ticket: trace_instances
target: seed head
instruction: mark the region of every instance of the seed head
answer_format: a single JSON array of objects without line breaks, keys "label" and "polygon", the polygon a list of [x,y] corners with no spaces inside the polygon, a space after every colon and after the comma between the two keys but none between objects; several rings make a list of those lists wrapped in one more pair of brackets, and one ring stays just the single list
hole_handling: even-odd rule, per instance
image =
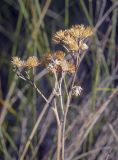
[{"label": "seed head", "polygon": [[23,67],[25,64],[24,60],[23,62],[19,57],[12,57],[12,61],[10,62],[14,65],[13,66],[20,68],[18,67]]},{"label": "seed head", "polygon": [[73,73],[75,72],[75,66],[76,65],[72,64],[65,59],[65,55],[64,52],[60,51],[55,51],[57,52],[49,53],[47,54],[45,58],[44,63],[45,61],[48,66],[47,68],[52,72],[56,72],[54,71],[59,72],[61,71]]},{"label": "seed head", "polygon": [[69,29],[69,32],[72,36],[72,33],[75,38],[83,39],[87,38],[92,35],[93,35],[93,28],[89,26],[90,27],[86,27],[83,25],[75,25],[74,27],[73,25],[71,29]]},{"label": "seed head", "polygon": [[59,30],[61,31],[56,32],[56,33],[53,37],[53,39],[52,39],[54,43],[58,44],[59,43],[64,39],[65,35],[65,31]]},{"label": "seed head", "polygon": [[83,89],[82,90],[81,86],[74,86],[72,89],[72,94],[76,96],[81,95],[81,93]]},{"label": "seed head", "polygon": [[26,66],[30,68],[38,66],[40,63],[37,57],[33,56],[31,57],[29,57],[26,62]]},{"label": "seed head", "polygon": [[53,42],[57,44],[61,43],[62,45],[66,47],[69,51],[76,52],[80,49],[80,50],[84,50],[88,49],[88,46],[83,42],[84,40],[92,35],[93,35],[93,28],[91,27],[86,27],[83,25],[75,25],[73,26],[69,29],[61,31],[63,30],[61,30],[57,32],[56,33],[53,37]]}]

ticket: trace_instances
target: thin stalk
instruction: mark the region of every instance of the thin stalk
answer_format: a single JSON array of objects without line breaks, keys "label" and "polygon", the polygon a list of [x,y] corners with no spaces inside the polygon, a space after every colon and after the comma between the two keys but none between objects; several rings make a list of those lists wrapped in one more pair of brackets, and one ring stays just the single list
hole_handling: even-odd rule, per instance
[{"label": "thin stalk", "polygon": [[60,94],[60,99],[62,111],[62,112],[64,116],[64,108],[62,95],[62,84],[64,76],[62,72],[62,76],[60,80],[59,90]]},{"label": "thin stalk", "polygon": [[64,78],[64,82],[65,90],[68,98],[68,95],[69,97],[68,90],[65,77]]},{"label": "thin stalk", "polygon": [[67,115],[68,111],[70,102],[72,97],[72,89],[74,85],[77,73],[78,68],[80,63],[79,58],[79,54],[77,55],[76,64],[76,71],[74,75],[71,87],[70,91],[67,98],[67,103],[66,108],[64,112],[63,120],[62,125],[62,160],[66,159],[65,158],[65,130]]},{"label": "thin stalk", "polygon": [[[60,103],[62,112],[60,125],[63,127],[60,127],[59,126],[59,133],[61,131],[62,133],[61,132],[62,143],[61,144],[62,148],[62,152],[61,157],[62,155],[62,160],[64,160],[64,150],[65,146],[64,141],[64,133],[63,135],[64,129],[63,131],[64,127],[63,129],[64,123],[63,125],[64,119],[64,107],[62,95],[62,83],[65,76],[65,75],[62,71],[62,74],[60,80],[61,81],[58,81],[56,72],[54,72],[56,82],[58,87],[60,98]],[[59,136],[58,138],[60,138]],[[61,130],[60,129],[61,128]]]},{"label": "thin stalk", "polygon": [[48,103],[48,100],[47,99],[38,88],[34,82],[33,85],[37,92],[41,95],[44,100]]},{"label": "thin stalk", "polygon": [[60,101],[62,113],[64,116],[64,109],[62,97],[62,93],[61,89],[63,77],[61,77],[60,82],[61,83],[59,83],[56,72],[54,72],[55,80],[56,82],[54,83],[57,83],[58,91],[59,89]]},{"label": "thin stalk", "polygon": [[61,130],[62,126],[61,128],[61,123],[59,117],[59,115],[57,109],[56,103],[56,99],[54,99],[54,101],[55,105],[54,103],[55,107],[53,109],[56,119],[57,123],[57,128],[58,126],[57,133],[57,150],[56,159],[59,160],[60,160],[60,157],[61,153],[60,155],[61,151],[61,134],[62,136]]},{"label": "thin stalk", "polygon": [[65,76],[65,75],[62,71],[62,76],[60,82],[60,95],[61,105],[63,108],[63,112],[61,124],[62,126],[62,160],[66,159],[65,158],[65,134],[64,121],[64,116],[65,112],[63,103],[62,94],[62,82]]},{"label": "thin stalk", "polygon": [[[40,147],[38,147],[40,143],[39,143],[36,148],[36,150],[33,154],[31,160],[34,160],[36,155],[38,151],[38,148]],[[53,91],[53,95],[55,95],[55,91],[56,91],[58,87],[56,86],[58,86],[58,82],[56,81],[55,80],[55,85]],[[56,157],[59,157],[59,150],[58,148],[57,154],[58,152],[58,156]],[[58,136],[58,142],[56,143],[59,143],[59,138],[61,136]],[[61,134],[60,131],[62,129],[59,129],[59,134]],[[59,148],[59,144],[58,145]],[[54,100],[55,102],[55,99]],[[61,140],[60,139],[60,141],[61,141]]]}]

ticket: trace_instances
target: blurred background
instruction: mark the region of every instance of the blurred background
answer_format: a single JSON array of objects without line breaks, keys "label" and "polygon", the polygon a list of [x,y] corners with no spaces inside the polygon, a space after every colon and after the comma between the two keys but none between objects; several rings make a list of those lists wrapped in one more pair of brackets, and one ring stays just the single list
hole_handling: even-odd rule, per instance
[{"label": "blurred background", "polygon": [[[61,49],[52,43],[52,37],[56,31],[68,28],[75,24],[83,24],[86,26],[90,25],[95,28],[95,34],[89,41],[89,48],[82,62],[77,74],[78,80],[78,84],[82,86],[83,90],[82,97],[72,98],[71,107],[68,116],[66,135],[66,152],[67,160],[73,155],[72,160],[118,160],[118,95],[114,97],[105,109],[101,114],[99,119],[84,139],[82,145],[79,147],[78,137],[82,127],[87,121],[90,114],[98,110],[103,103],[107,101],[109,96],[114,92],[118,84],[118,0],[34,0],[1,0],[0,3],[0,160],[7,160],[11,159],[17,160],[20,154],[21,154],[38,116],[41,112],[45,103],[42,99],[30,85],[18,78],[14,73],[10,62],[12,56],[18,56],[24,59],[30,56],[36,56],[41,59],[47,51]],[[56,121],[50,105],[45,114],[37,130],[25,158],[28,160],[34,159],[39,160],[50,160],[55,159],[56,141]],[[35,71],[35,76],[37,84],[47,98],[50,94],[54,85],[54,80],[52,75],[45,75],[45,71],[43,65]]]}]

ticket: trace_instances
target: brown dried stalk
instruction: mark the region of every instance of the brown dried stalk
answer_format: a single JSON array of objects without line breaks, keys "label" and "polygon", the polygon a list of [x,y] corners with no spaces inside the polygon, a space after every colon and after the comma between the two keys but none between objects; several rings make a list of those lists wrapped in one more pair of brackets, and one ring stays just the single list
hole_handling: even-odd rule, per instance
[{"label": "brown dried stalk", "polygon": [[[24,150],[19,160],[23,160],[27,152],[31,142],[38,127],[48,107],[54,96],[59,96],[60,102],[59,108],[57,110],[56,102],[56,98],[54,101],[55,106],[54,106],[53,110],[56,118],[57,124],[58,135],[57,138],[57,160],[61,160],[59,159],[65,160],[65,128],[67,119],[67,115],[73,94],[75,96],[79,96],[82,89],[80,86],[76,86],[75,83],[77,73],[80,63],[84,56],[84,51],[88,49],[88,47],[86,43],[85,44],[85,39],[93,34],[93,28],[89,27],[85,27],[84,25],[76,25],[71,28],[67,30],[61,31],[58,32],[54,35],[53,40],[56,44],[61,44],[65,49],[66,47],[67,54],[71,55],[69,60],[66,56],[64,52],[60,51],[53,52],[48,54],[44,59],[44,60],[39,61],[37,57],[33,56],[34,57],[29,57],[26,61],[22,61],[19,57],[13,57],[11,61],[14,67],[16,74],[21,78],[31,84],[42,97],[46,102],[46,103],[36,122],[27,142],[24,148]],[[30,69],[34,69],[34,67],[37,67],[42,64],[43,64],[47,65],[47,69],[54,74],[55,82],[54,90],[48,99],[44,96],[42,92],[38,89],[34,81],[30,76],[29,71],[30,73]],[[70,88],[68,92],[68,87],[65,80],[65,76],[69,73],[74,74]],[[66,93],[67,98],[66,105],[64,105],[63,95],[63,91],[67,92]],[[63,90],[63,82],[65,86],[65,90]],[[60,74],[60,79],[58,78],[59,76]],[[39,24],[40,26],[40,22],[39,20]],[[71,61],[73,60],[74,62]],[[57,74],[60,73],[59,75]]]}]

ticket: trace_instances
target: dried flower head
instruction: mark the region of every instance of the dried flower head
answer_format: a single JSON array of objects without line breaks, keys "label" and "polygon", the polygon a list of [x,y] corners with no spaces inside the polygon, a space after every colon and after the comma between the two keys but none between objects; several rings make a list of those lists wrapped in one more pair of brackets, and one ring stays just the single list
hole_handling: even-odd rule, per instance
[{"label": "dried flower head", "polygon": [[62,71],[65,72],[74,73],[75,71],[75,66],[76,65],[72,64],[64,59],[65,60],[57,61],[56,63],[56,61],[53,63],[49,63],[48,68],[51,72],[58,72]]},{"label": "dried flower head", "polygon": [[62,71],[66,72],[70,72],[71,73],[75,72],[75,65],[72,64],[65,59],[65,55],[64,52],[60,51],[57,51],[53,53],[48,53],[45,57],[44,61],[48,66],[47,68],[52,72],[56,72],[54,71],[58,72]]},{"label": "dried flower head", "polygon": [[74,52],[78,51],[80,48],[80,50],[84,50],[88,49],[88,47],[83,41],[87,38],[93,34],[93,28],[89,27],[85,27],[84,25],[74,25],[76,26],[71,26],[73,27],[67,30],[65,30],[61,31],[63,30],[56,32],[56,33],[53,37],[53,42],[57,44],[60,43],[64,46],[67,47],[68,50]]},{"label": "dried flower head", "polygon": [[49,63],[59,63],[57,62],[63,59],[64,59],[65,54],[63,54],[65,53],[61,51],[57,51],[55,52],[50,52],[45,55],[47,56],[45,56],[43,61],[45,61],[43,62],[48,64]]},{"label": "dried flower head", "polygon": [[83,89],[82,90],[81,86],[74,86],[72,89],[72,94],[76,96],[81,95],[81,93]]},{"label": "dried flower head", "polygon": [[31,57],[29,57],[26,62],[26,66],[30,68],[38,66],[40,63],[37,57],[33,56]]},{"label": "dried flower head", "polygon": [[68,35],[64,38],[63,43],[68,49],[68,50],[73,52],[78,51],[79,47],[78,46],[78,41],[75,40],[72,36]]},{"label": "dried flower head", "polygon": [[76,69],[75,65],[69,62],[67,62],[68,64],[68,72],[73,73],[75,73]]},{"label": "dried flower head", "polygon": [[10,62],[14,65],[13,66],[20,68],[18,67],[22,67],[25,66],[25,62],[23,61],[18,57],[12,57],[12,61]]},{"label": "dried flower head", "polygon": [[84,39],[92,35],[93,35],[93,28],[89,26],[90,27],[86,27],[83,25],[76,25],[72,26],[71,30],[70,28],[68,32],[76,38],[83,39]]},{"label": "dried flower head", "polygon": [[61,69],[61,71],[73,73],[75,72],[75,65],[71,63],[64,59],[65,60],[60,61],[60,64],[59,65]]},{"label": "dried flower head", "polygon": [[57,51],[54,53],[54,57],[58,59],[59,60],[60,60],[64,59],[65,55],[65,53],[61,51]]},{"label": "dried flower head", "polygon": [[64,39],[65,35],[65,31],[59,30],[61,31],[56,32],[56,33],[53,37],[53,39],[52,39],[54,43],[58,44],[59,43]]}]

